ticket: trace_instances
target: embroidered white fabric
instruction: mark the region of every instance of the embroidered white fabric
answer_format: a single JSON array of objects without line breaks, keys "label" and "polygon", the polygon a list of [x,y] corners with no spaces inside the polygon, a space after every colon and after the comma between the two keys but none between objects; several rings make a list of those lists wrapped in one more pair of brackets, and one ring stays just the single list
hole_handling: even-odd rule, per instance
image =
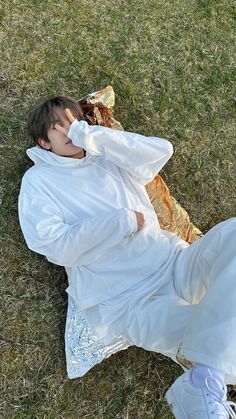
[{"label": "embroidered white fabric", "polygon": [[73,298],[68,294],[68,305],[66,322],[65,333],[65,346],[67,370],[68,377],[71,379],[83,376],[93,367],[104,359],[117,352],[128,348],[130,344],[126,339],[121,336],[118,337],[108,345],[104,345],[92,331],[82,314],[82,312],[78,306],[74,302]]}]

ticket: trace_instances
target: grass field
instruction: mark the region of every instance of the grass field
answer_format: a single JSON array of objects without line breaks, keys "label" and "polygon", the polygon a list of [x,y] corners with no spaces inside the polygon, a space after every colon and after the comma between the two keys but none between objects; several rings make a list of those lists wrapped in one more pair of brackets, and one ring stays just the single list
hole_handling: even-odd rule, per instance
[{"label": "grass field", "polygon": [[112,418],[120,419],[147,418],[172,418],[164,399],[165,391],[182,370],[170,360],[160,355],[135,348],[117,354],[97,366],[81,379],[69,380],[66,374],[63,336],[66,312],[66,279],[62,269],[49,264],[44,258],[28,251],[19,228],[17,213],[17,199],[22,175],[31,164],[24,153],[29,144],[25,129],[26,113],[39,101],[56,94],[70,95],[77,98],[111,84],[116,92],[115,116],[127,130],[169,139],[174,147],[174,155],[161,173],[174,196],[189,213],[192,221],[204,232],[217,223],[235,215],[236,206],[235,173],[235,98],[233,90],[235,83],[235,9],[233,0],[169,0],[163,1],[115,0],[80,1],[6,0],[0,5],[1,63],[0,73],[1,107],[0,121],[1,141],[0,145],[1,259],[1,406],[0,417],[9,419],[18,418]]}]

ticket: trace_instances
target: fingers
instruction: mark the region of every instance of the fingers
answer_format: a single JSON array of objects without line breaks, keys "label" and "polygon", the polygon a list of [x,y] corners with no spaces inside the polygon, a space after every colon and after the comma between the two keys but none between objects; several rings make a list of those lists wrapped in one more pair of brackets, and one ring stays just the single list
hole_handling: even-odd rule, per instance
[{"label": "fingers", "polygon": [[136,211],[135,212],[137,221],[138,229],[139,230],[143,228],[145,221],[145,219],[143,213]]},{"label": "fingers", "polygon": [[60,124],[55,124],[55,128],[59,131],[66,135],[67,135],[67,130],[59,125]]},{"label": "fingers", "polygon": [[71,109],[65,108],[65,112],[71,124],[74,120],[75,120],[75,119],[70,110]]},{"label": "fingers", "polygon": [[[70,123],[71,124],[75,119],[70,110],[71,109],[65,108],[65,113]],[[56,129],[66,135],[67,135],[68,131],[69,130],[65,128],[56,123],[55,126]]]}]

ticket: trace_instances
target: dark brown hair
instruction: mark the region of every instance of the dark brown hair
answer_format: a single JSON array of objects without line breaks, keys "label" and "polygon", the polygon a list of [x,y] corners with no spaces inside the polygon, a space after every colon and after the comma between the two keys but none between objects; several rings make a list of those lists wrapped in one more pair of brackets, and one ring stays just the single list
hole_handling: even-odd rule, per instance
[{"label": "dark brown hair", "polygon": [[84,119],[83,114],[81,107],[78,102],[74,99],[70,97],[60,96],[56,96],[42,103],[37,106],[28,114],[27,123],[27,129],[28,133],[34,142],[38,144],[37,140],[42,137],[45,141],[49,142],[47,134],[49,128],[54,119],[54,107],[57,106],[64,108],[69,108],[75,118],[79,120]]}]

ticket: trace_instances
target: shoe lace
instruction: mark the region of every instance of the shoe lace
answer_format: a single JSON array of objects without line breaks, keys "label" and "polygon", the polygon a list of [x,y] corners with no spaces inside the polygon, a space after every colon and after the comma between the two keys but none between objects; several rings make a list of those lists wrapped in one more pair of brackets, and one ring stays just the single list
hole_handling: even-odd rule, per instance
[{"label": "shoe lace", "polygon": [[[213,396],[213,400],[209,403],[214,403],[215,407],[217,413],[227,415],[228,418],[236,418],[235,409],[234,411],[233,406],[236,410],[236,403],[235,403],[231,401],[227,401],[227,389],[226,385],[219,380],[215,377],[214,378],[212,374],[209,370],[210,376],[206,377],[205,381],[205,385],[210,393],[210,395],[208,392],[208,396]],[[219,390],[221,390],[221,394],[219,394]]]}]

